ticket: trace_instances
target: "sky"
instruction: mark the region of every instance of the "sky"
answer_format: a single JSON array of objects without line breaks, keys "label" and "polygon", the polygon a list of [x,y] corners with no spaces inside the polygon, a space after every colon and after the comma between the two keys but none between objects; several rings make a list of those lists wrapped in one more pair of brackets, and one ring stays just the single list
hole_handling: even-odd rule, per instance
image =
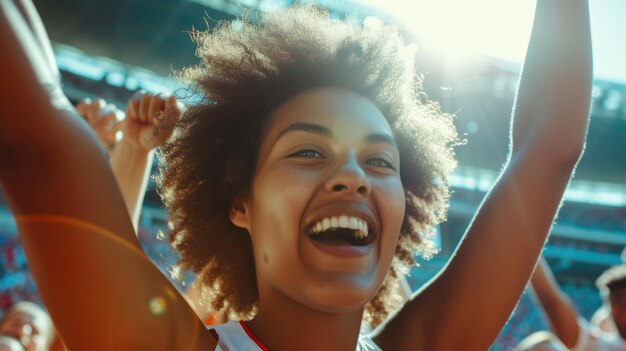
[{"label": "sky", "polygon": [[[396,16],[408,24],[421,40],[422,45],[460,59],[473,55],[487,55],[519,64],[523,59],[531,28],[535,4],[534,0],[372,0],[360,0],[361,2]],[[594,55],[594,74],[596,78],[618,82],[626,84],[626,0],[590,0],[590,9]]]}]

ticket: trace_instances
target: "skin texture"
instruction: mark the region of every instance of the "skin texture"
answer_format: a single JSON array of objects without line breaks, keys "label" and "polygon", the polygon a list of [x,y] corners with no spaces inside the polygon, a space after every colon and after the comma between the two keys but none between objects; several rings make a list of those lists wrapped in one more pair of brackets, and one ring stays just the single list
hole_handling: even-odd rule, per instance
[{"label": "skin texture", "polygon": [[[34,33],[31,19],[22,17],[11,1],[3,1],[0,19],[0,50],[0,69],[10,85],[1,84],[0,101],[6,110],[0,117],[0,178],[10,201],[29,263],[46,304],[69,349],[85,350],[137,349],[164,350],[212,350],[216,342],[184,301],[140,250],[124,201],[98,141],[62,94],[53,66],[46,58],[47,41]],[[401,187],[393,173],[371,160],[363,136],[387,130],[372,106],[348,91],[329,94],[329,88],[293,97],[277,109],[259,154],[262,158],[256,171],[251,194],[242,197],[231,206],[232,222],[248,230],[252,238],[259,279],[260,304],[258,317],[249,326],[275,350],[353,350],[362,316],[362,304],[374,294],[388,265],[399,226]],[[451,261],[440,275],[411,297],[401,310],[375,332],[375,340],[383,350],[487,350],[508,317],[531,274],[571,174],[583,150],[590,99],[591,64],[587,4],[581,0],[540,0],[513,115],[511,157],[498,181],[485,200]],[[361,258],[340,259],[315,250],[303,233],[309,221],[324,211],[352,211],[353,203],[364,203],[374,214],[378,237],[373,251]],[[300,139],[313,138],[328,158],[309,168],[306,162],[318,162],[315,152],[291,157],[280,148],[297,132]],[[298,131],[280,134],[290,123],[310,118],[318,110],[314,120],[342,138],[328,139]],[[294,274],[302,274],[303,286],[294,286]],[[381,146],[393,160],[393,147]],[[283,206],[277,209],[263,207],[267,204]],[[323,107],[309,106],[324,101]]]}]

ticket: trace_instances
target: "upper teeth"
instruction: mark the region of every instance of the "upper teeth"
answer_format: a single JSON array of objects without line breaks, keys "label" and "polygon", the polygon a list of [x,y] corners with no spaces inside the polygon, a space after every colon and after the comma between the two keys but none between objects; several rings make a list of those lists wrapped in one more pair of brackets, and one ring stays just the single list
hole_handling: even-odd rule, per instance
[{"label": "upper teeth", "polygon": [[331,229],[342,228],[355,230],[354,233],[355,237],[362,239],[368,236],[368,226],[366,222],[362,219],[357,217],[351,216],[344,216],[332,217],[324,218],[320,220],[312,225],[310,230],[311,234],[316,234]]}]

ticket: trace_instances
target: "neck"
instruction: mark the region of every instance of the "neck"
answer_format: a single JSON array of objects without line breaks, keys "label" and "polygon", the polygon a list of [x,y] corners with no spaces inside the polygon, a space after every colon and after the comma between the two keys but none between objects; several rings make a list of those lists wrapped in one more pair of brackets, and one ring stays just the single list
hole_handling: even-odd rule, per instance
[{"label": "neck", "polygon": [[272,299],[272,301],[261,301],[257,315],[253,320],[247,323],[252,333],[272,351],[293,350],[302,350],[355,351],[364,309],[362,308],[354,311],[342,313],[332,313],[316,311],[300,304],[283,295],[282,298]]}]

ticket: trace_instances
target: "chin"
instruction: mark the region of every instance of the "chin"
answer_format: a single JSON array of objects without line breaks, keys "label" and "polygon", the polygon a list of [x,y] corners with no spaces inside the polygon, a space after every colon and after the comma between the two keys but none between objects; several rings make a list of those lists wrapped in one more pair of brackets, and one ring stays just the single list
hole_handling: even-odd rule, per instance
[{"label": "chin", "polygon": [[348,287],[334,287],[331,291],[330,289],[317,292],[308,296],[308,300],[311,302],[309,306],[317,310],[333,313],[344,313],[356,311],[364,308],[367,303],[372,300],[376,293],[377,289],[368,289],[356,288],[353,286]]}]

